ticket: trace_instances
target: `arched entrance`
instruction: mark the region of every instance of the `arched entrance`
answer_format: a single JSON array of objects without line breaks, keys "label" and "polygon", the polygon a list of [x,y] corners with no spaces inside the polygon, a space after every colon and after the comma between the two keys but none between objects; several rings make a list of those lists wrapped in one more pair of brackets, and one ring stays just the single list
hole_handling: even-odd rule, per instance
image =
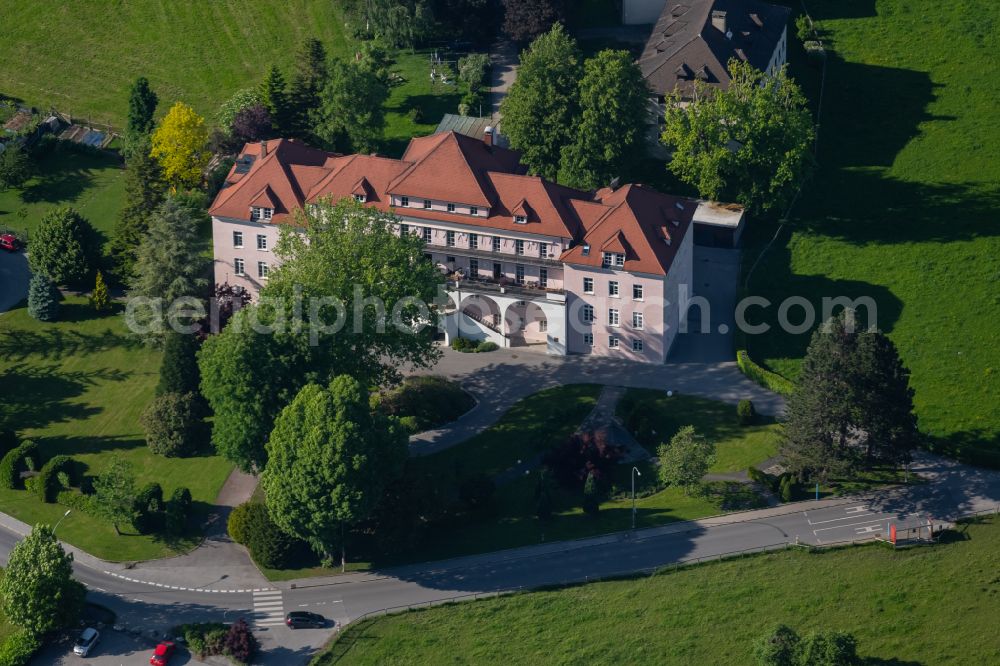
[{"label": "arched entrance", "polygon": [[534,302],[522,301],[516,301],[507,308],[504,318],[505,330],[510,339],[511,346],[546,345],[548,338],[548,319],[540,306]]}]

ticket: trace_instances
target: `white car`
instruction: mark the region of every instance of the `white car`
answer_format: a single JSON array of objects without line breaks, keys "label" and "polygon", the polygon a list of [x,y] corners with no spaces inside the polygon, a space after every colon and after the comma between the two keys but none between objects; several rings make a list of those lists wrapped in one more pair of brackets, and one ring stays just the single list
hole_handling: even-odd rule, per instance
[{"label": "white car", "polygon": [[74,654],[83,657],[88,656],[93,647],[98,643],[100,636],[99,632],[93,628],[85,628],[75,643],[73,649]]}]

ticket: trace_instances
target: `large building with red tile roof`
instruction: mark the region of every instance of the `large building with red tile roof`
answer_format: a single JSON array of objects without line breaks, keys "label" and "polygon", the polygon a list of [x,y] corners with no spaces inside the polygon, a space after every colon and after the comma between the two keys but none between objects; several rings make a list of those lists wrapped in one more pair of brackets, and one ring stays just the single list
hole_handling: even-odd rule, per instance
[{"label": "large building with red tile roof", "polygon": [[489,133],[482,140],[451,132],[412,139],[400,160],[371,155],[336,155],[284,138],[246,145],[211,207],[216,282],[242,286],[255,294],[279,262],[273,253],[280,227],[297,228],[294,211],[325,198],[350,198],[397,216],[400,232],[419,235],[426,244],[426,256],[448,274],[449,305],[441,318],[446,341],[457,336],[495,342],[502,347],[533,346],[553,354],[603,354],[663,363],[679,329],[683,307],[677,294],[691,292],[693,224],[701,204],[636,184],[584,193],[527,174],[515,152],[493,145]]}]

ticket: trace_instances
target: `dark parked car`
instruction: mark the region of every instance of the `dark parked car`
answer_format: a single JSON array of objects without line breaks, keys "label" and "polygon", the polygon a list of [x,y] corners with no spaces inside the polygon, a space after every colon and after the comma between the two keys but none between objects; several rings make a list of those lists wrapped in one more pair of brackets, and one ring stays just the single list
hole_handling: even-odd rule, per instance
[{"label": "dark parked car", "polygon": [[20,248],[20,241],[12,234],[2,234],[0,237],[0,249],[2,249],[11,252],[17,252]]},{"label": "dark parked car", "polygon": [[285,618],[285,622],[287,626],[294,629],[301,628],[322,628],[327,626],[328,622],[326,618],[321,615],[314,613],[302,611],[295,611],[287,614]]}]

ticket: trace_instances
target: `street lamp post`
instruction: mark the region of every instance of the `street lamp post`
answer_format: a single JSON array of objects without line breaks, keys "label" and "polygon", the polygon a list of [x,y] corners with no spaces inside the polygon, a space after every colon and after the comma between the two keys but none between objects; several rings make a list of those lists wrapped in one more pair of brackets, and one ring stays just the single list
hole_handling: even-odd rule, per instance
[{"label": "street lamp post", "polygon": [[71,513],[72,509],[67,509],[63,516],[59,519],[55,525],[52,530],[54,536],[57,528],[66,517]]},{"label": "street lamp post", "polygon": [[631,477],[632,489],[632,530],[634,530],[636,526],[636,508],[635,485],[635,477],[637,474],[641,477],[641,471],[640,473],[637,467],[633,466],[632,471]]}]

